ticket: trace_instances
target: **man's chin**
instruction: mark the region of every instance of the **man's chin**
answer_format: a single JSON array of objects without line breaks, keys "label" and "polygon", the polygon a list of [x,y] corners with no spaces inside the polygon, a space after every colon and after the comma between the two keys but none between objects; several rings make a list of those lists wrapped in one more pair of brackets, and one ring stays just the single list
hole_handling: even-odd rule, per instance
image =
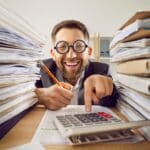
[{"label": "man's chin", "polygon": [[78,78],[80,73],[78,72],[68,72],[64,74],[64,77],[68,79],[77,79]]}]

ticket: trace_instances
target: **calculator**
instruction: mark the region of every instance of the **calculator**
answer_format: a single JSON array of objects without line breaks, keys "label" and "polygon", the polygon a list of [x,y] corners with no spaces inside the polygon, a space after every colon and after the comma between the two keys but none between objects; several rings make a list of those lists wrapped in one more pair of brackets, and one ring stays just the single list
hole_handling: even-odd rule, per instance
[{"label": "calculator", "polygon": [[74,145],[91,143],[100,142],[116,141],[121,140],[127,139],[135,137],[135,133],[129,129],[143,126],[150,125],[150,120],[146,121],[130,122],[125,122],[119,118],[110,114],[106,112],[95,112],[93,113],[80,113],[61,115],[56,115],[54,122],[55,124],[62,136],[68,139],[70,143]]}]

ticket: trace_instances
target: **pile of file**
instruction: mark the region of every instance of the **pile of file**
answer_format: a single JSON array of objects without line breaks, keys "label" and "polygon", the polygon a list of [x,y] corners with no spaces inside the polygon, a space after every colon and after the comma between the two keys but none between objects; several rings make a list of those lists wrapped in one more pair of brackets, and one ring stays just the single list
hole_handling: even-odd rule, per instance
[{"label": "pile of file", "polygon": [[43,57],[42,48],[45,42],[41,35],[37,34],[29,24],[24,20],[13,12],[9,10],[0,4],[0,138],[2,138],[9,129],[13,127],[13,125],[38,101],[35,92],[34,93],[35,87],[35,83],[40,77],[39,73],[39,69],[37,66],[37,61]]},{"label": "pile of file", "polygon": [[[116,68],[116,72],[114,78],[120,96],[118,102],[117,106],[120,111],[130,120],[150,120],[150,11],[144,11],[142,12],[138,12],[125,23],[118,31],[114,37],[110,45],[110,53],[111,59],[110,61],[114,64]],[[150,142],[150,127],[145,127],[138,129]]]}]

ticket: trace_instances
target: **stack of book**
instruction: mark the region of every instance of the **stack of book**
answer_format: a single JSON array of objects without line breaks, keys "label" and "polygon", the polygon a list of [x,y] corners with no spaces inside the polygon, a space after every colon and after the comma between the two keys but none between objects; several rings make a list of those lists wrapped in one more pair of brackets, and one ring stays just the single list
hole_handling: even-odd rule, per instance
[{"label": "stack of book", "polygon": [[37,66],[37,61],[43,58],[42,48],[45,42],[45,40],[38,34],[34,31],[32,26],[31,26],[24,20],[13,12],[9,10],[0,4],[0,139],[7,133],[10,128],[12,128],[21,117],[37,102],[37,98],[35,92],[34,93],[35,87],[35,83],[40,77],[39,73],[39,69]]},{"label": "stack of book", "polygon": [[[145,11],[141,12],[138,12],[125,23],[117,32],[112,41],[110,45],[110,54],[111,58],[110,61],[115,64],[116,69],[116,73],[114,77],[115,83],[116,81],[117,88],[120,94],[117,107],[122,113],[126,115],[129,120],[145,120],[150,119],[150,11]],[[144,127],[139,129],[142,134],[150,141],[150,127]]]}]

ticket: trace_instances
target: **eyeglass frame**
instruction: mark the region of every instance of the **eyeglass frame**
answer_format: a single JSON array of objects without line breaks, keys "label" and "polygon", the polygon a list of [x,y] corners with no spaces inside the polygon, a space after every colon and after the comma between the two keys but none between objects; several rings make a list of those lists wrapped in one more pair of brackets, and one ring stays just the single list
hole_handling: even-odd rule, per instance
[{"label": "eyeglass frame", "polygon": [[[59,54],[65,54],[69,52],[71,46],[71,48],[72,48],[74,52],[79,53],[83,53],[86,49],[88,46],[85,42],[86,41],[81,40],[77,40],[75,41],[74,41],[72,45],[69,45],[70,44],[66,41],[60,41],[56,43],[56,47],[55,45],[54,48]],[[57,49],[57,45],[61,42],[63,42],[67,44],[68,46],[68,49],[63,53],[62,53]],[[82,51],[79,52],[74,49],[74,44],[77,42],[79,41],[83,42],[83,43],[85,47]]]}]

